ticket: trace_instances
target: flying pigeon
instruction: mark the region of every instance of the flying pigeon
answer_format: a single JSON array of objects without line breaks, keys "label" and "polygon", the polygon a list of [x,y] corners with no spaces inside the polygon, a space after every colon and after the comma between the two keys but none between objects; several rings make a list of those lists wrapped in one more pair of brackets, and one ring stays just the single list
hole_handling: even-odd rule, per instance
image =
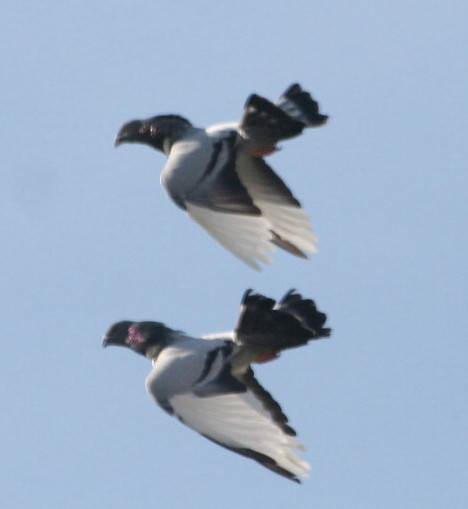
[{"label": "flying pigeon", "polygon": [[104,337],[103,346],[114,345],[124,346],[150,359],[154,367],[146,379],[146,391],[165,411],[213,442],[256,461],[267,468],[289,479],[300,482],[298,476],[307,477],[308,464],[291,449],[303,449],[280,406],[255,378],[251,364],[265,362],[277,358],[282,350],[305,345],[308,341],[330,336],[330,329],[324,327],[326,315],[318,311],[314,302],[291,290],[279,302],[248,290],[244,295],[237,325],[235,331],[208,335],[201,338],[191,337],[157,322],[145,321],[140,322],[122,321],[112,325]]},{"label": "flying pigeon", "polygon": [[161,183],[167,193],[177,205],[227,249],[252,268],[260,270],[259,262],[272,263],[268,253],[278,246],[299,257],[307,258],[305,251],[316,252],[316,238],[312,233],[308,216],[290,190],[265,161],[264,157],[278,150],[277,142],[300,135],[304,128],[322,126],[328,117],[320,113],[318,103],[297,83],[287,89],[275,104],[255,94],[248,98],[240,122],[217,124],[205,129],[195,127],[184,117],[172,114],[156,116],[145,120],[134,120],[123,125],[116,136],[115,146],[128,142],[143,143],[165,153],[168,158],[161,175]]}]

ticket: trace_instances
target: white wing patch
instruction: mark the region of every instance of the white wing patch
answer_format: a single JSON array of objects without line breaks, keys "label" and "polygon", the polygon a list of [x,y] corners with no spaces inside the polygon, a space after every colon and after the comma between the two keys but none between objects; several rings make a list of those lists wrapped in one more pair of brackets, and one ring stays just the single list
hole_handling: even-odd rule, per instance
[{"label": "white wing patch", "polygon": [[237,168],[238,175],[245,186],[255,205],[261,210],[262,214],[270,224],[270,229],[282,238],[297,247],[314,253],[318,250],[314,244],[318,240],[312,233],[312,226],[307,213],[299,206],[286,202],[284,192],[275,187],[272,182],[265,178],[262,169],[262,165],[272,171],[263,160],[259,161],[245,153],[238,153]]},{"label": "white wing patch", "polygon": [[251,392],[245,393],[228,394],[206,397],[198,397],[192,394],[182,394],[170,398],[169,402],[175,413],[185,424],[206,436],[231,448],[249,449],[272,458],[279,466],[296,475],[307,477],[307,472],[310,468],[309,464],[290,449],[304,449],[303,445],[294,438],[284,433],[272,420],[268,413]]},{"label": "white wing patch", "polygon": [[188,215],[211,235],[226,248],[248,265],[256,270],[261,270],[256,260],[259,260],[269,264],[273,262],[267,253],[274,250],[274,246],[271,243],[272,238],[271,231],[271,225],[269,221],[261,216],[252,216],[240,214],[234,214],[219,212],[203,207],[197,206],[187,200],[186,207]]},{"label": "white wing patch", "polygon": [[307,213],[302,209],[298,207],[286,205],[282,205],[261,199],[256,197],[256,190],[248,188],[250,193],[251,191],[254,204],[261,210],[265,217],[270,221],[272,230],[285,240],[297,247],[312,252],[316,252],[317,248],[314,244],[319,239],[311,233],[311,224]]}]

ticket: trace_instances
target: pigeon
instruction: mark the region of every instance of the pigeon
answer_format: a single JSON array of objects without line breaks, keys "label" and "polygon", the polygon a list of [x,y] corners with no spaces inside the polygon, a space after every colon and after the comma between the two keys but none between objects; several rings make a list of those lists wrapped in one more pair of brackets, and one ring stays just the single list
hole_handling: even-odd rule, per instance
[{"label": "pigeon", "polygon": [[123,125],[116,136],[115,146],[130,142],[146,144],[166,154],[168,158],[161,174],[161,184],[172,200],[229,251],[255,270],[262,270],[258,262],[272,263],[268,253],[278,246],[296,256],[307,258],[305,251],[316,252],[315,239],[308,216],[287,186],[265,161],[264,157],[278,150],[277,142],[300,135],[304,128],[322,126],[328,117],[320,113],[318,103],[298,84],[292,84],[275,103],[253,93],[248,99],[240,122],[217,124],[205,129],[195,127],[183,116],[171,114],[160,115],[144,120],[134,120]]},{"label": "pigeon", "polygon": [[243,297],[237,325],[234,331],[212,334],[197,338],[169,328],[162,323],[150,321],[121,321],[111,326],[104,337],[103,346],[113,345],[124,346],[150,359],[153,367],[146,380],[146,391],[162,409],[213,442],[225,448],[256,461],[272,471],[299,483],[299,477],[306,477],[310,465],[292,450],[304,449],[280,406],[256,379],[250,364],[267,362],[278,357],[282,350],[306,345],[308,341],[330,336],[330,328],[324,328],[326,315],[318,310],[314,302],[291,289],[279,302],[248,290]]}]

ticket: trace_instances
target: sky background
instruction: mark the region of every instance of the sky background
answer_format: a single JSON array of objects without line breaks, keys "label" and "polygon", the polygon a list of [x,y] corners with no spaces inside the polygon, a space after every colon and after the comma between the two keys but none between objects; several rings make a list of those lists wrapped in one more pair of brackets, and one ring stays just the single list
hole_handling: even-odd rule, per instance
[{"label": "sky background", "polygon": [[[0,235],[1,500],[6,509],[151,508],[262,508],[364,509],[465,509],[467,502],[467,258],[468,184],[467,102],[468,7],[465,1],[278,1],[234,2],[143,0],[41,2],[26,0],[2,5]],[[169,417],[148,398],[144,385],[150,362],[123,349],[101,349],[102,336],[110,324],[121,319],[156,320],[195,335],[233,328],[244,289],[251,288],[277,299],[292,286],[311,298],[327,313],[334,337],[285,354],[278,361],[256,367],[257,377],[281,404],[307,449],[305,457],[313,466],[312,477],[299,486],[211,443]],[[181,113],[198,126],[239,119],[246,98],[254,91],[273,100],[296,80],[311,92],[331,119],[327,125],[283,144],[283,150],[267,159],[310,212],[321,251],[306,261],[276,251],[275,263],[257,274],[224,250],[169,201],[158,184],[165,156],[140,145],[113,147],[114,136],[124,121],[165,113]]]}]

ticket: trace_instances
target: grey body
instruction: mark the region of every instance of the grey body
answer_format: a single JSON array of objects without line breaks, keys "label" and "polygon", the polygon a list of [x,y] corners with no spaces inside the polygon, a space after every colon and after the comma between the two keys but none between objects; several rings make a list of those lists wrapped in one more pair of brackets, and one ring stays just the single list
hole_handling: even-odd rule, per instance
[{"label": "grey body", "polygon": [[[185,209],[186,202],[202,203],[202,197],[210,192],[211,183],[217,172],[209,171],[211,164],[215,163],[217,168],[224,167],[237,149],[239,136],[235,130],[208,131],[203,129],[188,126],[185,131],[175,142],[170,144],[167,161],[161,173],[161,184],[175,203]],[[216,159],[213,157],[215,149]]]},{"label": "grey body", "polygon": [[[156,358],[152,358],[153,364],[153,368],[146,380],[146,387],[148,392],[158,403],[165,402],[175,395],[182,394],[192,390],[200,379],[205,367],[206,355],[210,352],[214,352],[223,346],[225,342],[221,340],[204,341],[174,332],[170,344],[163,349]],[[174,371],[184,373],[184,377],[174,377]]]}]

